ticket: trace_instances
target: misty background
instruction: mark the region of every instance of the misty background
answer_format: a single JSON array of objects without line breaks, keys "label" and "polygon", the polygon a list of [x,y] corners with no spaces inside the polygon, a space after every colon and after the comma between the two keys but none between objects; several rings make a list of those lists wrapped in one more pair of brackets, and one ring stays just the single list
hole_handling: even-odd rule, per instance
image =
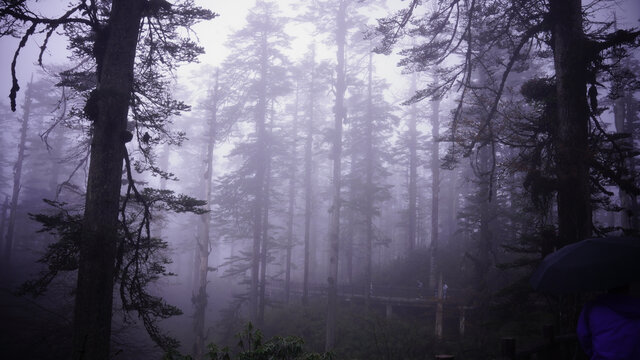
[{"label": "misty background", "polygon": [[[111,352],[114,359],[161,358],[167,349],[157,344],[165,335],[179,341],[178,352],[203,359],[206,343],[236,346],[236,334],[250,321],[269,338],[276,335],[301,337],[309,351],[334,350],[339,359],[414,359],[454,352],[458,358],[490,359],[499,352],[499,338],[512,335],[526,346],[538,340],[543,324],[555,323],[558,333],[571,332],[570,320],[557,318],[557,303],[531,290],[527,278],[543,256],[559,247],[556,191],[548,180],[551,139],[535,120],[546,117],[545,105],[529,80],[554,78],[552,50],[539,39],[504,81],[489,132],[481,120],[490,110],[512,44],[480,51],[494,52],[470,71],[468,82],[451,76],[466,58],[462,48],[446,56],[437,65],[421,66],[411,50],[421,39],[421,23],[410,23],[386,55],[378,21],[407,8],[408,1],[201,1],[194,3],[219,15],[178,32],[205,49],[196,62],[168,67],[160,79],[150,75],[141,82],[170,94],[136,98],[138,114],[130,111],[127,129],[134,137],[127,145],[133,178],[122,177],[123,200],[132,182],[154,203],[149,222],[150,239],[160,239],[148,254],[145,291],[182,311],[150,322],[163,336],[149,337],[146,320],[126,307],[115,286]],[[94,72],[95,64],[72,56],[81,43],[70,43],[59,28],[47,42],[40,67],[37,62],[44,35],[32,36],[20,52],[15,68],[20,87],[13,113],[6,95],[0,103],[0,207],[2,351],[32,358],[66,358],[70,349],[77,263],[47,254],[65,232],[72,233],[84,209],[93,123],[87,119],[86,105],[95,82],[76,75]],[[626,167],[630,189],[638,189],[640,131],[638,86],[638,50],[634,47],[617,65],[629,72],[629,85],[621,91],[613,77],[598,77],[600,145],[622,133],[634,153],[612,165],[606,155],[599,156],[601,172],[592,175],[593,235],[638,235],[638,199],[607,177],[607,169]],[[640,3],[632,0],[585,3],[592,30],[614,20],[617,28],[639,27]],[[5,33],[0,39],[0,90],[8,96],[12,83],[11,66],[20,38]],[[38,13],[52,18],[64,14],[67,1],[35,2]],[[335,284],[337,306],[333,336],[326,330],[331,284]],[[138,204],[125,217],[136,227],[146,210]],[[164,121],[142,128],[135,120],[157,116]],[[414,15],[417,19],[438,6],[427,1]],[[614,145],[601,145],[602,155],[614,152]],[[620,105],[627,109],[623,119],[615,118]],[[441,29],[451,33],[451,23]]]}]

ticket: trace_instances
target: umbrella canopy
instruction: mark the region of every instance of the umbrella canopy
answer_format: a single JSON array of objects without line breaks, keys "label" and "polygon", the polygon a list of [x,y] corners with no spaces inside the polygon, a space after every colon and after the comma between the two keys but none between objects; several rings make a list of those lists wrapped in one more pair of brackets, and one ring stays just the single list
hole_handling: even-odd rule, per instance
[{"label": "umbrella canopy", "polygon": [[622,237],[607,237],[603,238],[592,238],[568,245],[546,256],[532,276],[530,282],[534,289],[541,292],[556,294],[562,294],[589,291],[604,290],[620,286],[640,280],[640,238]]}]

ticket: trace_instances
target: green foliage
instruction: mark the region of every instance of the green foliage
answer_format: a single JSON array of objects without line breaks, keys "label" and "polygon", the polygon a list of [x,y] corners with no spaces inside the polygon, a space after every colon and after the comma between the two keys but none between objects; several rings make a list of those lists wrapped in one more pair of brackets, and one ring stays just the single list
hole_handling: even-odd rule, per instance
[{"label": "green foliage", "polygon": [[[310,353],[304,351],[304,342],[301,338],[294,336],[275,336],[269,340],[264,341],[262,332],[256,328],[249,322],[243,330],[236,335],[237,341],[237,351],[233,354],[228,347],[220,347],[215,344],[208,344],[208,351],[206,355],[208,360],[331,360],[336,358],[330,353]],[[174,352],[170,352],[165,355],[163,360],[191,360],[191,356],[184,356]]]},{"label": "green foliage", "polygon": [[[423,359],[434,354],[435,337],[433,331],[433,323],[428,313],[418,309],[397,309],[392,318],[386,318],[382,308],[373,306],[367,313],[359,304],[353,304],[341,308],[338,312],[338,330],[334,353],[336,359]],[[307,306],[295,305],[289,305],[272,309],[266,315],[263,330],[267,336],[274,334],[293,334],[305,339],[305,346],[312,351],[320,351],[324,348],[325,332],[326,303],[313,298]]]}]

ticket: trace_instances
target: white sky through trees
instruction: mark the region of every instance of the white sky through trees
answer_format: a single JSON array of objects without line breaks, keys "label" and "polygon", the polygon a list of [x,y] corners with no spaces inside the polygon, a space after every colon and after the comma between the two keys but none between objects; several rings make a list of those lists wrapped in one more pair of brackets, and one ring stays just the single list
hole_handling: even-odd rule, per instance
[{"label": "white sky through trees", "polygon": [[[201,63],[182,67],[177,74],[181,76],[193,71],[202,64],[219,65],[229,53],[226,44],[227,36],[244,26],[247,13],[255,4],[255,0],[197,0],[196,4],[212,10],[221,15],[214,20],[198,24],[193,30],[201,45],[205,47],[206,53],[199,57]],[[292,18],[286,30],[293,38],[290,55],[293,60],[299,59],[308,49],[308,45],[312,40],[312,27],[295,22],[296,13],[293,7],[304,7],[306,0],[278,0],[277,3],[284,15]],[[38,57],[38,49],[43,40],[43,35],[31,37],[25,48],[21,50],[17,65],[17,72],[21,90],[18,95],[18,103],[20,103],[27,82],[32,72],[37,74],[41,69],[35,65]],[[621,27],[630,26],[640,27],[640,0],[619,0],[605,3],[606,8],[599,12],[609,20],[616,13]],[[375,55],[378,76],[391,81],[390,100],[396,103],[405,99],[406,95],[399,90],[406,88],[405,81],[397,81],[401,70],[394,67],[399,59],[395,56]],[[0,93],[5,101],[0,106],[8,106],[8,97],[11,86],[10,65],[19,40],[14,38],[0,38]],[[58,35],[51,39],[43,60],[46,69],[58,65],[65,65],[67,53],[65,35]],[[407,1],[395,0],[386,0],[386,9],[378,6],[373,11],[370,6],[367,15],[372,21],[406,5]],[[48,16],[60,15],[66,8],[68,0],[50,0],[38,4],[42,14]],[[334,55],[332,50],[319,44],[318,59],[327,58],[332,59]],[[364,3],[378,3],[382,2],[369,0]]]}]

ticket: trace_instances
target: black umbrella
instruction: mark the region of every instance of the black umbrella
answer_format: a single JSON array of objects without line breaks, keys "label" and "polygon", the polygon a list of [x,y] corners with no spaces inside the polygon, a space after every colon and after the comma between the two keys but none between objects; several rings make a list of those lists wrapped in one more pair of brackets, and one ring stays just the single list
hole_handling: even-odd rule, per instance
[{"label": "black umbrella", "polygon": [[592,238],[568,245],[546,256],[529,281],[534,289],[541,292],[556,294],[562,294],[589,291],[604,290],[620,286],[640,280],[640,238],[622,237],[607,237],[603,238]]}]

